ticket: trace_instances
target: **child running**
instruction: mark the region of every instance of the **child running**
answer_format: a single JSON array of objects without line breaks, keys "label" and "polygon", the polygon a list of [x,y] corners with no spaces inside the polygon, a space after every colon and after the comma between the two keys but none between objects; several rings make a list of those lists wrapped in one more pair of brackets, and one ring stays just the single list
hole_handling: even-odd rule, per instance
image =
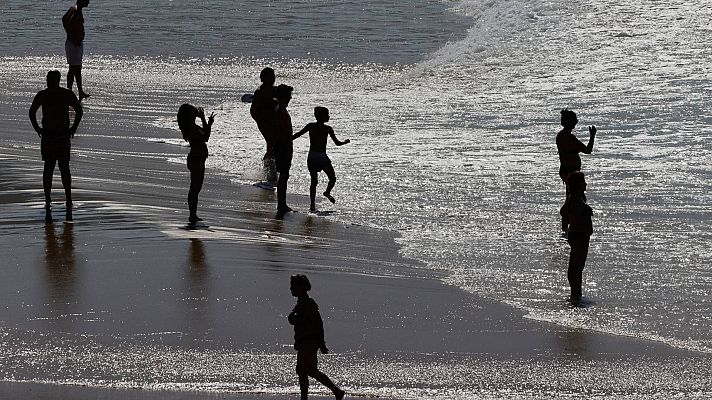
[{"label": "child running", "polygon": [[307,165],[311,176],[310,195],[311,202],[310,207],[311,212],[316,212],[315,202],[316,190],[318,183],[318,173],[323,170],[329,178],[329,180],[326,190],[323,194],[331,203],[335,203],[335,200],[331,193],[336,181],[335,173],[331,161],[326,153],[327,138],[329,135],[337,146],[341,146],[350,143],[349,138],[342,142],[337,139],[332,128],[324,123],[329,122],[329,112],[327,108],[323,107],[315,107],[314,114],[316,121],[308,124],[301,130],[293,135],[294,140],[308,131],[310,139],[310,148],[307,160]]}]

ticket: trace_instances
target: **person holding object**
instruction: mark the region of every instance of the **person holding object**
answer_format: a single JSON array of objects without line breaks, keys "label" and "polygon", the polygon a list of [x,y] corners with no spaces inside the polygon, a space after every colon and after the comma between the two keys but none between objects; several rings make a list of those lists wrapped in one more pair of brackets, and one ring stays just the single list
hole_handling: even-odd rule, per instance
[{"label": "person holding object", "polygon": [[266,183],[272,187],[277,184],[277,177],[274,148],[275,142],[275,114],[278,106],[278,102],[275,97],[275,89],[274,85],[276,78],[273,68],[265,67],[260,74],[260,79],[262,83],[259,88],[255,91],[251,101],[250,113],[265,141],[266,147],[266,151],[263,157],[263,170]]},{"label": "person holding object", "polygon": [[[51,189],[55,165],[58,164],[65,193],[66,209],[66,221],[72,221],[72,208],[71,175],[69,165],[70,157],[71,141],[77,130],[83,115],[83,110],[80,102],[71,90],[60,87],[61,75],[59,71],[54,70],[47,73],[47,88],[37,93],[29,110],[29,117],[33,127],[41,139],[41,155],[44,162],[43,181],[46,215],[46,220],[51,221]],[[42,126],[38,124],[36,112],[42,107]],[[70,119],[69,110],[70,106],[75,112],[74,120],[70,127]]]}]

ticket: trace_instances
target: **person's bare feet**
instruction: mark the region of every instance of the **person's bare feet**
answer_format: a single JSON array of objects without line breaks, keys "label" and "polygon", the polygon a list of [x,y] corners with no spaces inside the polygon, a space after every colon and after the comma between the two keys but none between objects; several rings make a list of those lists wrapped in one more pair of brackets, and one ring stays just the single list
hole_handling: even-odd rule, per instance
[{"label": "person's bare feet", "polygon": [[85,99],[90,97],[92,95],[90,95],[86,93],[83,92],[79,94],[79,100],[81,101]]},{"label": "person's bare feet", "polygon": [[323,194],[331,203],[335,203],[336,202],[333,196],[330,195],[330,193],[324,192]]}]

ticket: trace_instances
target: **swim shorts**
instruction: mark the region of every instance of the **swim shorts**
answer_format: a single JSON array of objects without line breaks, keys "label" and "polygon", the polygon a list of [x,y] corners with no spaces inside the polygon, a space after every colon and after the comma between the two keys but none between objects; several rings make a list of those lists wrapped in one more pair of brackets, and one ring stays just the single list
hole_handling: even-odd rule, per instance
[{"label": "swim shorts", "polygon": [[71,142],[69,138],[58,140],[42,140],[41,145],[41,153],[43,161],[70,161],[70,156]]},{"label": "swim shorts", "polygon": [[274,150],[276,171],[279,173],[289,173],[291,166],[293,154],[293,148],[291,145],[281,144],[276,144]]},{"label": "swim shorts", "polygon": [[327,168],[332,167],[331,161],[325,152],[321,152],[309,151],[307,161],[308,170],[311,172],[319,172],[324,170]]},{"label": "swim shorts", "polygon": [[67,61],[69,66],[78,66],[82,65],[83,51],[83,41],[81,44],[77,45],[73,42],[68,39],[65,42],[65,50]]}]

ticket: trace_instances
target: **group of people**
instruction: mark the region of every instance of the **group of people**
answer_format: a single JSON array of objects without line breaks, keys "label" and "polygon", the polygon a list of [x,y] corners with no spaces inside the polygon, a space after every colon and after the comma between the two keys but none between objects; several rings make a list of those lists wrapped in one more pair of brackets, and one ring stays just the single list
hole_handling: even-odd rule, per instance
[{"label": "group of people", "polygon": [[[29,111],[29,117],[35,131],[41,139],[41,153],[44,164],[43,179],[43,185],[45,200],[46,220],[51,222],[51,192],[54,170],[58,164],[65,193],[66,207],[66,221],[72,221],[71,173],[69,168],[71,140],[76,132],[83,115],[81,100],[91,97],[83,89],[81,73],[85,34],[83,9],[89,5],[89,0],[79,0],[62,16],[62,23],[66,34],[65,51],[68,64],[67,83],[67,89],[60,87],[61,75],[56,69],[47,73],[47,88],[41,91],[35,96]],[[74,120],[70,127],[69,108],[73,108],[75,115]],[[38,123],[36,113],[42,108],[42,125]],[[78,98],[72,91],[75,80],[77,84]]]},{"label": "group of people", "polygon": [[[294,134],[288,107],[293,94],[293,87],[283,84],[275,86],[276,78],[274,70],[268,67],[260,72],[261,84],[252,97],[250,113],[265,141],[266,147],[263,162],[266,181],[277,188],[277,215],[279,219],[293,210],[287,203],[286,194],[293,153],[293,141],[308,132],[311,142],[306,164],[311,177],[310,192],[310,211],[316,211],[315,199],[319,172],[323,171],[329,179],[324,195],[330,202],[336,203],[331,193],[336,180],[334,168],[325,150],[329,136],[337,146],[350,143],[349,139],[341,141],[336,137],[332,128],[326,124],[329,120],[329,109],[319,106],[314,108],[315,120]],[[71,174],[69,168],[71,141],[83,117],[82,100],[90,96],[82,89],[81,68],[84,34],[84,21],[82,9],[89,5],[89,0],[79,0],[62,18],[67,37],[65,48],[69,65],[66,90],[60,86],[61,74],[55,70],[47,72],[47,87],[35,96],[29,111],[29,117],[34,129],[41,139],[41,152],[44,163],[43,180],[46,214],[51,222],[51,188],[55,165],[59,165],[66,201],[66,221],[72,221]],[[557,134],[556,141],[560,162],[559,174],[566,187],[566,199],[560,210],[562,227],[571,248],[567,274],[571,292],[569,300],[578,305],[582,297],[582,274],[586,261],[592,229],[592,209],[586,202],[586,181],[581,169],[580,153],[591,154],[597,129],[589,126],[590,139],[586,146],[572,133],[579,120],[574,112],[564,108],[561,112],[562,130]],[[290,291],[299,300],[287,319],[294,326],[297,355],[297,372],[303,400],[307,398],[310,376],[327,386],[339,400],[343,398],[345,393],[317,368],[317,352],[329,353],[324,341],[323,323],[316,304],[308,295],[311,285],[305,275],[291,276]],[[195,224],[202,220],[197,214],[198,196],[203,185],[211,128],[214,122],[214,112],[207,117],[203,108],[184,103],[178,110],[177,123],[184,140],[190,143],[187,165],[190,175],[190,187],[188,192],[189,224]],[[37,121],[37,111],[42,108],[42,124]],[[77,82],[79,96],[72,91],[73,81]],[[69,108],[74,109],[74,120],[70,123]]]},{"label": "group of people", "polygon": [[585,177],[581,170],[581,159],[578,153],[591,154],[593,150],[595,136],[597,131],[594,125],[588,128],[590,137],[586,146],[572,133],[578,121],[575,112],[564,108],[561,112],[561,124],[564,128],[557,134],[556,142],[560,163],[559,175],[566,187],[566,197],[564,205],[560,209],[562,231],[566,234],[570,249],[567,276],[570,287],[570,294],[569,301],[573,304],[577,305],[581,303],[582,293],[582,275],[588,253],[590,238],[593,232],[592,223],[593,210],[586,202],[586,184]]},{"label": "group of people", "polygon": [[[310,139],[310,147],[307,159],[307,167],[311,176],[310,193],[310,211],[316,212],[316,192],[319,172],[324,171],[329,180],[323,195],[332,203],[337,202],[331,194],[336,181],[335,171],[326,151],[328,137],[338,146],[350,143],[349,139],[341,141],[336,137],[332,128],[325,123],[329,121],[329,110],[320,106],[313,108],[316,121],[308,124],[297,133],[293,133],[293,128],[288,107],[292,97],[293,87],[283,84],[275,86],[276,76],[273,68],[267,67],[260,72],[261,84],[254,93],[251,99],[250,113],[265,141],[266,151],[263,157],[263,170],[270,189],[276,186],[277,194],[277,218],[281,218],[287,213],[294,210],[287,204],[286,194],[293,155],[293,141],[308,132]],[[189,104],[183,104],[178,111],[178,124],[184,139],[189,142],[191,147],[187,163],[191,178],[188,200],[189,208],[189,223],[194,224],[201,220],[197,215],[197,200],[204,180],[205,162],[208,156],[207,143],[214,118],[213,113],[206,122],[203,109]],[[201,118],[202,126],[195,125],[196,118]]]},{"label": "group of people", "polygon": [[[67,221],[72,221],[71,176],[69,170],[70,141],[76,132],[83,115],[81,103],[71,90],[60,87],[61,73],[54,70],[47,73],[47,87],[36,95],[30,108],[29,115],[33,127],[41,139],[41,152],[44,163],[43,181],[47,218],[51,221],[51,199],[50,195],[55,164],[59,163],[67,204]],[[309,377],[316,379],[330,389],[337,400],[343,399],[346,393],[339,388],[323,373],[319,371],[317,355],[320,350],[324,355],[329,352],[324,339],[323,323],[317,303],[307,295],[311,288],[311,284],[305,275],[298,274],[291,277],[289,290],[298,300],[288,317],[288,322],[294,326],[294,347],[297,352],[297,370],[302,400],[308,399]],[[206,143],[209,139],[214,118],[214,113],[206,119],[204,110],[184,103],[178,110],[178,124],[185,140],[189,142],[191,147],[187,161],[191,181],[188,198],[190,216],[188,221],[194,224],[201,220],[197,215],[198,194],[202,186],[208,152]],[[289,132],[289,141],[308,131],[315,137],[325,131],[333,136],[333,130],[322,123],[328,120],[328,111],[318,106],[317,123],[311,123],[297,134],[292,136],[289,115],[286,111],[292,88],[281,84],[276,91],[281,111],[279,115],[282,132]],[[278,160],[277,169],[279,173],[288,173],[291,160],[291,152],[284,149],[286,137],[276,141],[273,149]],[[310,163],[322,163],[309,168],[323,167],[326,161],[321,159]],[[42,107],[42,123],[38,123],[36,113]],[[75,111],[74,121],[70,125],[69,108]],[[318,142],[317,149],[325,150],[325,143]],[[197,118],[201,119],[201,126],[194,124]],[[331,180],[329,189],[334,186]]]},{"label": "group of people", "polygon": [[254,93],[251,103],[250,113],[266,143],[266,150],[263,160],[266,182],[277,186],[278,202],[277,208],[279,216],[293,210],[286,204],[286,192],[293,151],[293,140],[308,132],[310,137],[310,147],[307,162],[307,166],[311,177],[310,194],[310,211],[316,211],[315,202],[316,189],[318,184],[318,173],[324,170],[329,180],[326,190],[323,194],[330,202],[335,203],[335,199],[330,195],[336,180],[335,173],[331,161],[326,153],[327,138],[330,137],[337,146],[348,144],[350,140],[341,141],[337,139],[332,128],[325,123],[329,121],[329,110],[324,107],[314,107],[315,122],[308,124],[301,130],[294,135],[289,113],[287,109],[294,88],[282,84],[275,87],[276,77],[274,70],[267,66],[260,73],[261,84]]}]

